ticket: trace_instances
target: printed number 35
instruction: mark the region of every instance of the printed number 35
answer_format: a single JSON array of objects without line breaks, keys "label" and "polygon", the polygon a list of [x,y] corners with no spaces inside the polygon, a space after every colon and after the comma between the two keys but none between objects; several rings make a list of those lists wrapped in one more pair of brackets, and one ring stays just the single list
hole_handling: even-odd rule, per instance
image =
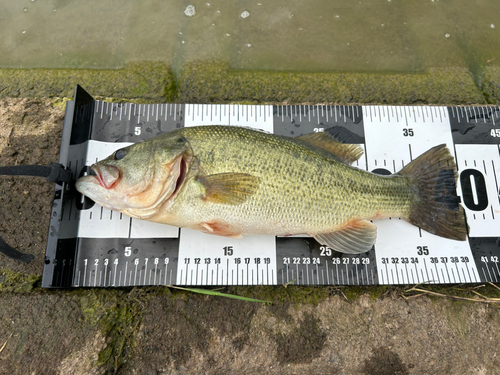
[{"label": "printed number 35", "polygon": [[429,253],[428,246],[417,246],[417,254],[420,255],[429,255]]}]

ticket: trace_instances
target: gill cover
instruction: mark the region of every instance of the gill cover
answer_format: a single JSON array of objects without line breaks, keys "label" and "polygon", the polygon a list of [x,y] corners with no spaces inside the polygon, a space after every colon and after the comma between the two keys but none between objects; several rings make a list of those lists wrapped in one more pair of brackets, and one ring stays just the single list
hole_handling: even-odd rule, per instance
[{"label": "gill cover", "polygon": [[103,206],[115,210],[119,210],[133,217],[146,218],[154,214],[162,202],[172,198],[181,186],[192,157],[192,151],[186,139],[173,132],[119,150],[110,156],[92,166],[97,175],[83,177],[76,182],[76,189]]}]

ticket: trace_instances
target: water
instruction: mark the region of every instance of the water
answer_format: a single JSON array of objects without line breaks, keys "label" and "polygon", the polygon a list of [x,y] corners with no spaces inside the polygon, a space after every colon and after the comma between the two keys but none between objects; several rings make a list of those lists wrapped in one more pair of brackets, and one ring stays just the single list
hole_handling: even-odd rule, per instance
[{"label": "water", "polygon": [[179,1],[165,0],[92,0],[80,1],[58,0],[0,0],[0,67],[23,68],[41,67],[60,68],[112,68],[121,67],[130,62],[147,60],[168,62],[178,71],[186,62],[194,60],[217,60],[229,62],[233,69],[262,69],[304,71],[392,72],[420,72],[429,67],[463,66],[473,70],[500,63],[500,2],[496,0],[429,0],[413,1],[383,0],[363,1],[341,0],[236,1],[232,0]]}]

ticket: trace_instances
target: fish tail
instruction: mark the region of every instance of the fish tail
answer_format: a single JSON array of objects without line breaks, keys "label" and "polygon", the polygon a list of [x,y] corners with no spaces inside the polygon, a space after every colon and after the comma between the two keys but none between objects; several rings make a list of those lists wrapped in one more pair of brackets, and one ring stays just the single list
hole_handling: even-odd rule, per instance
[{"label": "fish tail", "polygon": [[466,240],[467,228],[464,210],[460,205],[460,200],[456,194],[456,186],[457,176],[456,165],[453,158],[445,144],[441,144],[432,148],[404,167],[398,174],[407,178],[414,193],[414,201],[408,218],[409,222],[433,234],[455,240]]}]

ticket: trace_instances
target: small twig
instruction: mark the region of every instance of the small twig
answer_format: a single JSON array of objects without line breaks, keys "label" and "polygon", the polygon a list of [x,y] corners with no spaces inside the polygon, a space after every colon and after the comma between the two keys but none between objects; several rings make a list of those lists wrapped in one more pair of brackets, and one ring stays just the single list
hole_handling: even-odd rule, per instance
[{"label": "small twig", "polygon": [[341,289],[339,289],[339,290],[341,294],[345,299],[349,301],[349,300],[346,295],[345,295]]},{"label": "small twig", "polygon": [[[459,300],[475,302],[490,303],[496,303],[500,302],[500,299],[496,298],[489,298],[482,296],[479,293],[472,291],[476,294],[487,299],[470,298],[448,295],[427,290],[418,288],[416,286],[412,288],[405,291],[404,293],[411,292],[420,292],[419,296],[426,294],[435,296],[449,298]],[[412,297],[414,296],[409,296]]]},{"label": "small twig", "polygon": [[7,343],[9,340],[13,335],[13,333],[11,333],[9,337],[8,337],[6,341],[0,349],[0,353],[3,351],[7,344]]},{"label": "small twig", "polygon": [[410,295],[412,296],[407,296],[403,294],[402,295],[402,296],[405,300],[409,300],[413,298],[420,297],[426,295],[426,293],[419,293],[421,294]]},{"label": "small twig", "polygon": [[488,283],[493,286],[495,288],[499,290],[500,290],[500,287],[499,287],[491,282]]},{"label": "small twig", "polygon": [[490,300],[496,302],[500,302],[500,298],[497,298],[487,297],[477,292],[473,291],[471,291],[475,294],[485,299],[486,300]]}]

